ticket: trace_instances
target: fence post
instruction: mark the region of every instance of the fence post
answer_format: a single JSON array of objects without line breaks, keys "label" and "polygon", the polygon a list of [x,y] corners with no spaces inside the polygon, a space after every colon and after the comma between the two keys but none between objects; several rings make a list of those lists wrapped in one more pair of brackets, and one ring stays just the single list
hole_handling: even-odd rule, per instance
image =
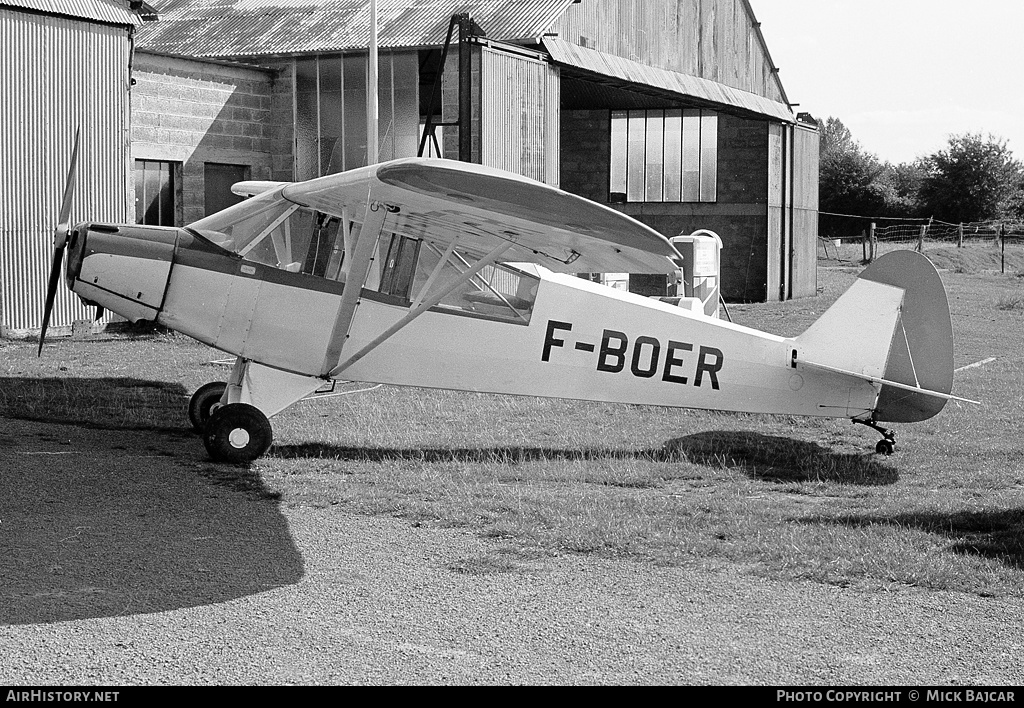
[{"label": "fence post", "polygon": [[862,230],[861,240],[862,248],[863,262],[868,262],[868,235],[866,230]]},{"label": "fence post", "polygon": [[923,253],[924,241],[926,231],[927,227],[923,224],[920,228],[917,249],[916,249],[919,253]]},{"label": "fence post", "polygon": [[963,248],[963,242],[964,234],[963,223],[961,222],[958,226],[958,248]]},{"label": "fence post", "polygon": [[871,222],[870,225],[869,235],[870,245],[869,256],[867,260],[870,263],[875,259],[877,243],[876,230],[876,226],[875,222]]},{"label": "fence post", "polygon": [[1005,274],[1005,255],[1006,229],[1005,224],[1000,224],[999,235],[1000,235],[1001,255],[1001,274]]}]

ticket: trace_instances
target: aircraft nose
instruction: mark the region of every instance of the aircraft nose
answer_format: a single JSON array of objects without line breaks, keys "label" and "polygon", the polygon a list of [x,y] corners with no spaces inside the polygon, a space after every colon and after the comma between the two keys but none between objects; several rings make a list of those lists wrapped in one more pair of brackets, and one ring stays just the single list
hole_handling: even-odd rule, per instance
[{"label": "aircraft nose", "polygon": [[68,287],[85,300],[123,316],[130,321],[149,320],[155,319],[161,308],[172,264],[177,232],[174,228],[149,227],[140,225],[112,225],[93,223],[82,223],[74,228],[67,244],[68,253],[65,276]]}]

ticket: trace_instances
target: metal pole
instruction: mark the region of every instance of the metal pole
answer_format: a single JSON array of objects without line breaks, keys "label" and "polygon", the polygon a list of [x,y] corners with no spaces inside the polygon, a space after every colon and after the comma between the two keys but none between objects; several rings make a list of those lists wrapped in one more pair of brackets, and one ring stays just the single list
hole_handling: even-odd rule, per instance
[{"label": "metal pole", "polygon": [[472,149],[473,145],[472,132],[472,101],[473,97],[472,80],[472,68],[471,19],[468,14],[461,14],[459,24],[459,161],[473,162]]},{"label": "metal pole", "polygon": [[377,0],[370,0],[369,11],[370,15],[369,26],[369,48],[367,90],[367,165],[375,164],[378,158],[379,142],[378,132],[379,128],[378,87],[378,39],[377,16]]}]

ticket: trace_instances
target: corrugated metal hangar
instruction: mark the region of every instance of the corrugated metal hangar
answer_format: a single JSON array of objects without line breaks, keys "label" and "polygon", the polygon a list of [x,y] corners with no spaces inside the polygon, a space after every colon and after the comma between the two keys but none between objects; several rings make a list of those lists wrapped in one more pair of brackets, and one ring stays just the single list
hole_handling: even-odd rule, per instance
[{"label": "corrugated metal hangar", "polygon": [[[722,236],[722,289],[727,300],[772,300],[815,295],[818,141],[816,127],[795,118],[748,0],[480,0],[455,4],[444,0],[378,0],[380,118],[376,159],[435,153],[512,170],[617,208],[670,236],[706,228]],[[13,101],[2,106],[0,194],[0,323],[7,331],[37,328],[53,228],[76,124],[83,128],[83,163],[91,189],[80,190],[72,217],[152,223],[183,225],[232,203],[231,183],[244,179],[306,179],[367,164],[366,92],[369,0],[84,0],[0,0],[1,82]],[[86,312],[68,299],[55,311],[54,324],[66,325]],[[631,277],[631,290],[655,295],[665,282]]]},{"label": "corrugated metal hangar", "polygon": [[[89,188],[77,190],[71,211],[72,219],[125,220],[129,215],[130,151],[128,136],[131,38],[143,19],[124,0],[3,0],[0,4],[0,146],[0,331],[38,328],[41,320],[49,259],[76,128],[83,130],[79,180]],[[87,316],[86,308],[62,287],[55,305],[54,320],[65,325]]]}]

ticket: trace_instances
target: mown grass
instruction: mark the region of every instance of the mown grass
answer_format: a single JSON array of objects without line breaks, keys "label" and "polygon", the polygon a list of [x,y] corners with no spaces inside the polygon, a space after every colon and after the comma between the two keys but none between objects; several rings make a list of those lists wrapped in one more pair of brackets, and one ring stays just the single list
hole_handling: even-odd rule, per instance
[{"label": "mown grass", "polygon": [[[952,402],[936,419],[898,427],[898,451],[892,458],[873,455],[874,433],[845,421],[746,415],[350,384],[351,395],[304,401],[274,418],[275,447],[247,471],[206,462],[201,445],[187,440],[186,395],[206,381],[225,378],[226,369],[210,362],[223,356],[176,335],[55,342],[36,360],[31,343],[0,342],[0,415],[99,427],[151,430],[182,437],[181,453],[211,483],[245,490],[255,476],[263,493],[252,501],[398,517],[416,525],[462,528],[494,540],[491,552],[451,564],[450,571],[468,574],[518,572],[545,557],[567,553],[590,554],[656,564],[737,569],[770,577],[889,589],[915,587],[990,595],[1024,596],[1024,442],[1019,433],[1024,413],[1024,310],[997,305],[1020,294],[1021,280],[1011,276],[945,272],[956,336],[956,367],[994,360],[956,373],[953,393],[985,402],[981,407]],[[730,307],[735,320],[786,336],[801,332],[855,277],[857,268],[821,269],[818,299]]]}]

